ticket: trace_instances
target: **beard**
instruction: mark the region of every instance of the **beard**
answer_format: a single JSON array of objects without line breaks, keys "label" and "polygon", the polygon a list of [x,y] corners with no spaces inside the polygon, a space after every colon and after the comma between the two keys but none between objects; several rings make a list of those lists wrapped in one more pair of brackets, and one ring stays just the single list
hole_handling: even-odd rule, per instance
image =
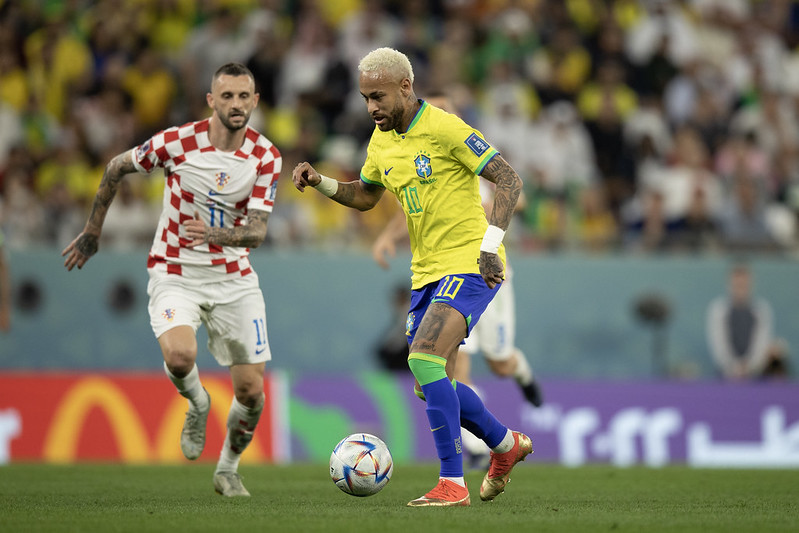
[{"label": "beard", "polygon": [[[232,118],[230,114],[224,115],[221,113],[217,113],[221,123],[230,131],[237,131],[245,127],[249,123],[250,114],[241,112],[241,115],[236,115],[238,116]],[[238,118],[243,119],[240,123],[235,123],[231,120],[234,118]]]},{"label": "beard", "polygon": [[389,114],[385,116],[386,120],[383,124],[379,124],[378,127],[381,131],[389,131],[400,128],[402,125],[404,110],[399,104],[392,108]]}]

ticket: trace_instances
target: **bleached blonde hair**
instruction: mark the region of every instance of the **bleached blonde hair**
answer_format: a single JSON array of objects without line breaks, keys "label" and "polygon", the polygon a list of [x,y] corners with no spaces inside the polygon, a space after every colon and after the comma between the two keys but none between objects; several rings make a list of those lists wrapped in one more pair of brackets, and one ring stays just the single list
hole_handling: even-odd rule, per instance
[{"label": "bleached blonde hair", "polygon": [[387,47],[383,47],[374,50],[362,58],[358,66],[359,73],[368,72],[385,71],[394,74],[400,79],[408,78],[413,84],[414,76],[412,66],[406,55],[394,49]]}]

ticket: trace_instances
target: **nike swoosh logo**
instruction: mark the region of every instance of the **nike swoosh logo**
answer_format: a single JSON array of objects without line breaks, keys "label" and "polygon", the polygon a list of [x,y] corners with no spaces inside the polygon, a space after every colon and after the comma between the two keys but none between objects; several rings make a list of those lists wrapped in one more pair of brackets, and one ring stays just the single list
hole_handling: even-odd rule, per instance
[{"label": "nike swoosh logo", "polygon": [[393,166],[385,170],[384,169],[384,174],[386,177],[393,168]]},{"label": "nike swoosh logo", "polygon": [[445,427],[445,425],[441,425],[443,426],[440,426],[436,428],[431,429],[431,432],[434,432],[441,429]]},{"label": "nike swoosh logo", "polygon": [[209,196],[213,196],[219,194],[213,190],[209,190],[208,193]]},{"label": "nike swoosh logo", "polygon": [[258,349],[257,347],[255,351],[256,355],[259,355],[265,351],[266,347],[265,347]]}]

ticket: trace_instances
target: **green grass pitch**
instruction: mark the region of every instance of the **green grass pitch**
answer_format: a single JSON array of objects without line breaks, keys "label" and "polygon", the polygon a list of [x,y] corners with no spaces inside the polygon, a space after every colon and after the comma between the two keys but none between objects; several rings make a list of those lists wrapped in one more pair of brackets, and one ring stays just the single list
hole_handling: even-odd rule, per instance
[{"label": "green grass pitch", "polygon": [[205,464],[163,467],[101,464],[62,466],[15,464],[0,467],[0,531],[5,532],[248,532],[351,532],[358,533],[521,532],[738,532],[799,531],[799,470],[706,470],[681,467],[617,469],[606,465],[571,468],[527,462],[516,467],[506,491],[491,503],[479,501],[480,472],[468,472],[467,479],[472,498],[471,508],[408,508],[404,504],[429,490],[437,478],[436,464],[397,464],[391,481],[379,495],[361,499],[344,494],[329,480],[327,465],[243,466],[239,469],[253,498],[229,500],[214,493],[211,480],[213,465]]}]

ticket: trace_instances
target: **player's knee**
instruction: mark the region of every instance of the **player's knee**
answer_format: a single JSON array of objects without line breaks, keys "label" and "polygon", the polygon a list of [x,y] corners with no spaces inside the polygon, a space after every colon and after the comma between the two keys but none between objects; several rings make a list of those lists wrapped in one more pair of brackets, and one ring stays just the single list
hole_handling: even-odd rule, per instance
[{"label": "player's knee", "polygon": [[252,380],[234,384],[234,393],[238,402],[250,408],[256,408],[261,406],[264,401],[263,382],[261,381]]},{"label": "player's knee", "polygon": [[426,401],[426,398],[418,383],[416,383],[413,388],[415,395],[423,401]]},{"label": "player's knee", "polygon": [[508,377],[513,375],[516,366],[515,361],[511,358],[502,360],[488,359],[487,360],[488,365],[493,374],[499,377]]},{"label": "player's knee", "polygon": [[194,367],[196,358],[196,353],[191,350],[185,349],[179,347],[164,350],[163,355],[167,367],[172,374],[177,377],[182,378],[189,374]]}]

